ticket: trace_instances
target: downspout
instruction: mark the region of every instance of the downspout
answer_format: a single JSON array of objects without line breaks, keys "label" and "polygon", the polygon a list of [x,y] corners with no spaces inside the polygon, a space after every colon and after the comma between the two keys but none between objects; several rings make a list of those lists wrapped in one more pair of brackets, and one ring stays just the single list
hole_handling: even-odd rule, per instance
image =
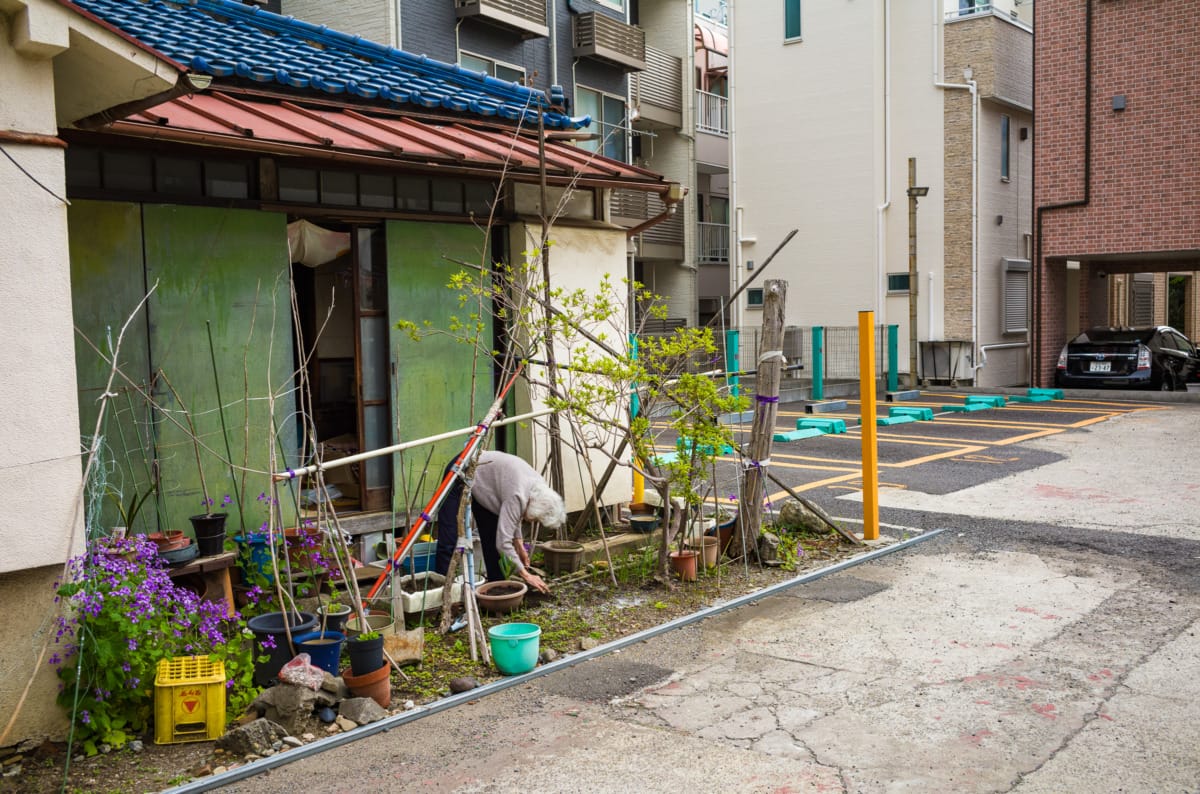
[{"label": "downspout", "polygon": [[891,117],[891,70],[890,66],[891,46],[891,0],[884,0],[884,118],[884,183],[882,201],[876,208],[877,216],[877,277],[876,316],[882,319],[884,315],[886,272],[886,249],[885,214],[891,204],[891,170],[892,164],[891,141],[892,132]]},{"label": "downspout", "polygon": [[[732,233],[734,249],[730,270],[729,295],[736,294],[740,286],[740,278],[743,259],[743,212],[738,202],[737,175],[736,119],[735,104],[738,93],[735,87],[737,73],[735,61],[737,49],[735,45],[736,0],[728,0],[728,50],[727,55],[729,166],[729,189],[730,205],[733,209],[733,224]],[[728,328],[741,329],[742,312],[740,304],[735,304],[731,301],[729,307]]]},{"label": "downspout", "polygon": [[394,9],[394,32],[395,42],[394,47],[399,50],[403,50],[402,37],[402,0],[394,0],[392,6]]},{"label": "downspout", "polygon": [[[942,82],[941,74],[940,44],[942,40],[944,17],[938,0],[931,0],[934,30],[932,51],[934,87],[944,90],[966,90],[970,92],[971,102],[971,240],[972,298],[971,314],[972,345],[976,353],[973,357],[973,361],[979,358],[978,353],[979,336],[978,331],[978,291],[979,269],[978,234],[978,207],[979,203],[978,182],[978,129],[979,99],[977,82],[970,78],[964,83]],[[972,373],[980,367],[972,365]]]},{"label": "downspout", "polygon": [[[556,5],[555,0],[547,0],[550,46],[550,86],[558,85],[558,55],[557,22]],[[571,88],[573,95],[574,89],[574,84]]]},{"label": "downspout", "polygon": [[[1090,199],[1091,154],[1092,129],[1091,118],[1092,83],[1092,55],[1093,9],[1091,0],[1085,0],[1085,57],[1084,78],[1085,86],[1084,109],[1084,146],[1083,197],[1078,200],[1037,206],[1035,218],[1036,226],[1033,277],[1033,308],[1031,315],[1030,383],[1035,386],[1042,385],[1040,377],[1040,365],[1043,355],[1043,347],[1040,321],[1043,302],[1043,273],[1044,265],[1042,261],[1043,212],[1067,208],[1088,206]],[[1036,26],[1037,12],[1035,7],[1034,13],[1035,31],[1033,60],[1034,88],[1034,113],[1033,118],[1034,132],[1033,183],[1036,190],[1036,161],[1037,133],[1036,92],[1037,68]]]}]

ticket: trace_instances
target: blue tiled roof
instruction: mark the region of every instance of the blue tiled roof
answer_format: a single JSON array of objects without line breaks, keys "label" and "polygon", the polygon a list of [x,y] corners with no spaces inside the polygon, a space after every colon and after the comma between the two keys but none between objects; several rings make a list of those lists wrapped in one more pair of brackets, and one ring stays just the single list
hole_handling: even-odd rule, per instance
[{"label": "blue tiled roof", "polygon": [[[562,103],[562,88],[551,87],[551,95],[455,65],[416,55],[290,17],[285,17],[231,0],[182,0],[173,4],[159,0],[71,0],[77,6],[191,70],[221,78],[234,78],[363,99],[496,117],[512,121],[536,122],[539,107]],[[549,110],[544,113],[544,124],[551,128],[579,128],[588,125],[590,117],[574,118]]]}]

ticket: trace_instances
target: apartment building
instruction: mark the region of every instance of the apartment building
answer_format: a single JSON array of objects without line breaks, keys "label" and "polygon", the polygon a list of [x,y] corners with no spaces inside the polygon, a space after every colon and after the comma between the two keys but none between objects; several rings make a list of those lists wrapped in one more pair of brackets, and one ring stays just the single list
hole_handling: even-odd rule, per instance
[{"label": "apartment building", "polygon": [[1034,381],[1051,385],[1058,356],[1064,343],[1082,329],[1098,325],[1172,324],[1194,341],[1200,334],[1200,308],[1196,271],[1200,264],[1200,216],[1196,213],[1200,186],[1200,103],[1197,59],[1200,31],[1191,7],[1155,0],[1136,4],[1090,0],[1039,0],[1035,23],[1036,68],[1034,82],[1039,132],[1035,161],[1035,204],[1036,208]]},{"label": "apartment building", "polygon": [[[763,277],[788,279],[787,325],[854,326],[858,310],[873,309],[878,325],[899,325],[899,369],[906,373],[914,351],[920,380],[1002,386],[1028,382],[1032,137],[1032,7],[1028,2],[981,3],[964,1],[833,3],[782,1],[735,3],[732,14],[731,91],[734,121],[731,196],[735,208],[731,287],[741,285],[792,228],[800,232]],[[761,287],[752,287],[735,308],[735,322],[751,329],[760,323]]]}]

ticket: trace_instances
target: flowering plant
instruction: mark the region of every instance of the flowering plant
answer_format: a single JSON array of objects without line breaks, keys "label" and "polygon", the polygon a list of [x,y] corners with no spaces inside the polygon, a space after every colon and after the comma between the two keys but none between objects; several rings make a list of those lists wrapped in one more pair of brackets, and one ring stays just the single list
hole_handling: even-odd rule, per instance
[{"label": "flowering plant", "polygon": [[71,713],[75,731],[88,755],[95,754],[102,743],[118,748],[145,730],[153,710],[154,678],[159,660],[180,655],[213,655],[225,663],[230,714],[239,716],[254,694],[250,636],[240,616],[227,617],[224,603],[209,602],[173,582],[159,559],[155,545],[141,536],[120,540],[108,539],[103,549],[96,545],[68,563],[67,581],[58,587],[56,601],[65,601],[66,609],[57,619],[56,650],[50,660],[62,681],[58,702]]}]

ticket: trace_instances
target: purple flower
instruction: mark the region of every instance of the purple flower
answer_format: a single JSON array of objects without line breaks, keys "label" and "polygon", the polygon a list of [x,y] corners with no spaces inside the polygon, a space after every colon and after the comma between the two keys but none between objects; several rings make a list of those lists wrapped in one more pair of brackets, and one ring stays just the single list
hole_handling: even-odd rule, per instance
[{"label": "purple flower", "polygon": [[229,506],[233,501],[230,495],[226,494],[222,501],[222,506]]},{"label": "purple flower", "polygon": [[80,721],[84,724],[90,724],[91,720],[91,716],[89,710],[82,710],[80,713]]},{"label": "purple flower", "polygon": [[270,635],[265,635],[261,640],[261,644],[264,649],[273,650],[276,648],[276,642],[274,636]]}]

